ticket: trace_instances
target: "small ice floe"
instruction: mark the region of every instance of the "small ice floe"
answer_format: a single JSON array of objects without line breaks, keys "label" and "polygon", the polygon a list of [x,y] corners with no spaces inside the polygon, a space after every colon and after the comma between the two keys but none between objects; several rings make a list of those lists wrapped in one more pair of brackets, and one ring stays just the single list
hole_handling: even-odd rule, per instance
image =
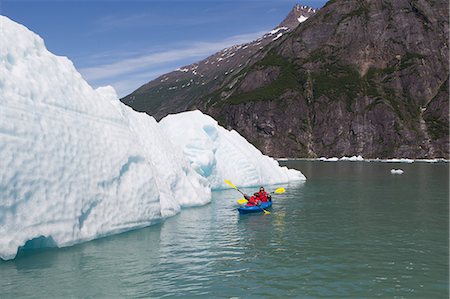
[{"label": "small ice floe", "polygon": [[450,160],[448,160],[441,158],[438,158],[434,159],[420,159],[414,160],[418,162],[431,163],[449,163],[450,161]]},{"label": "small ice floe", "polygon": [[391,174],[402,174],[405,172],[401,169],[392,169],[390,170]]},{"label": "small ice floe", "polygon": [[348,157],[344,156],[339,159],[341,161],[364,161],[364,158],[360,155],[356,156],[354,156]]},{"label": "small ice floe", "polygon": [[392,159],[379,159],[378,161],[382,162],[393,163],[414,163],[414,161],[413,159],[403,158],[394,158]]},{"label": "small ice floe", "polygon": [[335,162],[339,160],[339,158],[335,157],[328,158],[324,157],[320,157],[319,160],[322,161],[331,162]]}]

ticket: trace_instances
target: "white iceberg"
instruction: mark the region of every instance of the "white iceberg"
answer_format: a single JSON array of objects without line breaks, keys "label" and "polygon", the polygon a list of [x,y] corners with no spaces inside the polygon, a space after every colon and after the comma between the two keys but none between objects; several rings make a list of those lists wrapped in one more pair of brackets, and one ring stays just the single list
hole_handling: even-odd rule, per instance
[{"label": "white iceberg", "polygon": [[371,162],[373,161],[377,162],[394,163],[414,163],[414,159],[402,158],[394,158],[390,159],[380,159],[370,160]]},{"label": "white iceberg", "polygon": [[341,161],[349,161],[353,162],[358,161],[365,161],[363,157],[360,155],[356,156],[354,156],[348,157],[344,156],[339,159]]},{"label": "white iceberg", "polygon": [[208,179],[213,189],[227,188],[224,179],[229,180],[238,186],[255,186],[263,184],[273,184],[286,183],[293,181],[306,180],[305,176],[299,171],[280,167],[277,161],[263,154],[234,130],[229,131],[219,125],[213,118],[198,111],[191,111],[178,114],[168,115],[159,122],[161,126],[172,142],[179,145],[197,172]]},{"label": "white iceberg", "polygon": [[405,172],[401,169],[392,169],[390,170],[391,174],[402,174]]},{"label": "white iceberg", "polygon": [[31,239],[42,237],[49,239],[57,246],[64,246],[147,225],[178,212],[182,206],[204,204],[210,201],[211,194],[208,181],[194,171],[180,149],[169,142],[154,119],[142,113],[137,113],[120,103],[112,88],[102,88],[95,91],[84,81],[67,58],[55,56],[46,50],[43,40],[25,27],[0,15],[0,159],[1,163],[0,180],[0,259],[11,259],[16,255],[17,249]]},{"label": "white iceberg", "polygon": [[335,157],[328,158],[324,157],[321,157],[317,160],[327,162],[334,162],[339,161],[339,158]]}]

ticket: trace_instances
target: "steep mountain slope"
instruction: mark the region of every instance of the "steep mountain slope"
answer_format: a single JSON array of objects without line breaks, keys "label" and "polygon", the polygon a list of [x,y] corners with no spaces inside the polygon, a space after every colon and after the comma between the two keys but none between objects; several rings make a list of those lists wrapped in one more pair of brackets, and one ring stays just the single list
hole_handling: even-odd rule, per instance
[{"label": "steep mountain slope", "polygon": [[284,21],[274,29],[255,41],[245,44],[233,46],[225,49],[197,63],[182,67],[174,71],[164,75],[142,86],[131,94],[120,100],[138,111],[146,112],[158,119],[160,119],[170,113],[180,112],[192,109],[195,105],[194,103],[198,98],[216,91],[231,79],[235,80],[233,75],[263,58],[265,52],[261,50],[270,43],[278,39],[288,32],[295,28],[302,22],[315,13],[315,9],[305,6],[295,5]]},{"label": "steep mountain slope", "polygon": [[[146,97],[147,104],[162,101],[146,112],[160,116],[182,109],[198,108],[218,119],[221,124],[235,129],[266,153],[275,156],[301,157],[338,156],[360,154],[368,158],[408,157],[413,158],[449,157],[448,142],[449,131],[448,68],[448,1],[402,0],[333,0],[314,15],[293,30],[268,43],[253,54],[241,68],[225,75],[225,80],[216,73],[218,82],[208,90],[195,88],[189,92],[193,95],[190,99],[180,93],[174,93],[169,100],[153,95]],[[149,82],[153,89],[162,88],[160,84]]]}]

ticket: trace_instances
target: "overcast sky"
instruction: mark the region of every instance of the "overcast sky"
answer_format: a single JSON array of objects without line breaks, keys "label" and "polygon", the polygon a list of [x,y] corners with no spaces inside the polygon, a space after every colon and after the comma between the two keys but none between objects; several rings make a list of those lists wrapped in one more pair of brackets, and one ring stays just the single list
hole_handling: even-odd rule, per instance
[{"label": "overcast sky", "polygon": [[143,84],[160,75],[180,67],[200,60],[228,46],[247,42],[259,37],[280,23],[296,3],[319,8],[325,4],[325,0],[296,1],[286,0],[242,0],[164,1],[142,0],[122,1],[102,0],[92,1],[82,0],[74,1],[60,0],[46,1],[0,0],[0,13],[24,25],[45,39],[47,48],[55,54],[69,57],[86,80],[94,87],[105,85],[113,85],[120,96],[125,96]]}]

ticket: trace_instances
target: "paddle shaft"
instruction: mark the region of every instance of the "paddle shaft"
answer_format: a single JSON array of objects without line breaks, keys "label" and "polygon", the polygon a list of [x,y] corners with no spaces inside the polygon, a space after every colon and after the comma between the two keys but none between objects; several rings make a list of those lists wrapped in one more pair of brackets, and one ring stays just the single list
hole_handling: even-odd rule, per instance
[{"label": "paddle shaft", "polygon": [[228,180],[224,180],[224,182],[234,189],[241,193],[244,197],[244,198],[246,197],[244,193],[235,186],[232,182]]},{"label": "paddle shaft", "polygon": [[265,214],[269,214],[271,213],[260,206],[258,206],[264,213]]}]

